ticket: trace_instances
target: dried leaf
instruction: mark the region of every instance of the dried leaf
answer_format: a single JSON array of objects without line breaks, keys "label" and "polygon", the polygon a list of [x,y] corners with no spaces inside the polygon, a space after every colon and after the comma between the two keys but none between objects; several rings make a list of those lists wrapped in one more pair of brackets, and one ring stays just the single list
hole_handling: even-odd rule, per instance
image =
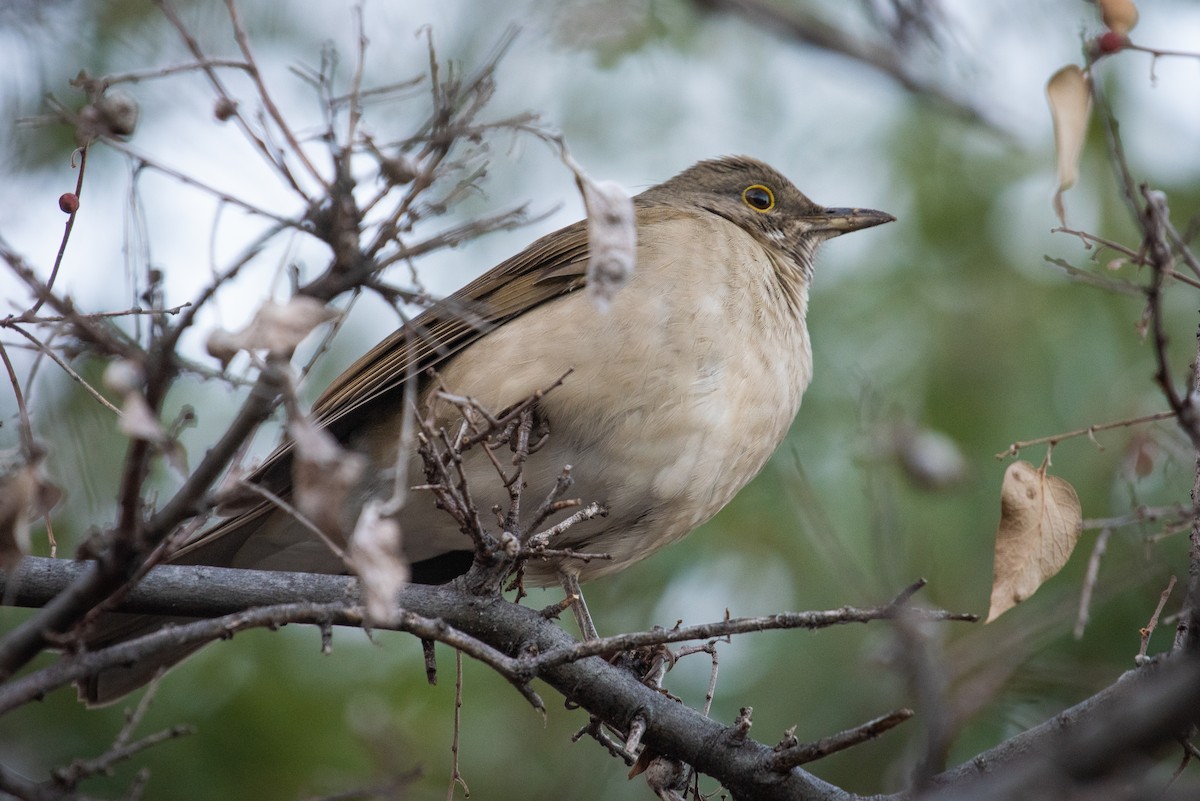
[{"label": "dried leaf", "polygon": [[249,324],[236,333],[219,328],[210,333],[205,345],[208,353],[221,361],[224,368],[239,350],[267,350],[271,355],[289,357],[296,346],[318,325],[337,318],[340,313],[328,308],[318,300],[305,296],[295,296],[283,305],[269,300],[261,306]]},{"label": "dried leaf", "polygon": [[29,552],[30,544],[29,530],[35,493],[35,480],[32,468],[22,464],[0,476],[0,568],[9,569]]},{"label": "dried leaf", "polygon": [[141,392],[135,391],[126,394],[123,403],[118,428],[122,433],[132,438],[159,443],[164,443],[168,439],[166,433]]},{"label": "dried leaf", "polygon": [[347,498],[357,485],[365,470],[366,460],[363,455],[344,449],[329,432],[314,425],[306,419],[296,418],[289,423],[288,430],[295,447],[295,456],[293,460],[293,488],[296,508],[336,542],[344,544],[346,531],[345,516]]},{"label": "dried leaf", "polygon": [[171,439],[162,443],[162,454],[169,465],[180,478],[185,478],[189,475],[187,449],[177,440]]},{"label": "dried leaf", "polygon": [[1082,530],[1082,512],[1077,494],[1070,483],[1023,460],[1010,465],[1005,474],[1001,490],[1001,516],[996,537],[993,586],[987,622],[991,622],[1008,609],[1030,597],[1045,581],[1057,573],[1068,560]]},{"label": "dried leaf", "polygon": [[38,462],[28,463],[15,451],[0,452],[0,569],[9,569],[30,551],[30,524],[38,518],[48,514],[62,498],[62,491],[42,476]]},{"label": "dried leaf", "polygon": [[105,386],[122,397],[121,416],[118,423],[118,431],[132,438],[158,443],[166,442],[168,437],[141,390],[144,383],[144,376],[140,365],[131,360],[125,359],[112,362],[106,368],[102,379]]},{"label": "dried leaf", "polygon": [[223,369],[227,367],[240,349],[237,335],[225,329],[214,329],[208,336],[205,343],[206,351],[220,362]]},{"label": "dried leaf", "polygon": [[636,263],[636,217],[632,198],[615,182],[593,182],[581,176],[579,181],[587,209],[589,260],[587,274],[587,287],[590,296],[601,310],[606,311],[617,294],[631,279]]},{"label": "dried leaf", "polygon": [[1125,36],[1135,27],[1138,21],[1138,10],[1133,0],[1098,0],[1102,21],[1110,30],[1119,35]]},{"label": "dried leaf", "polygon": [[396,601],[396,595],[409,579],[409,569],[401,554],[401,529],[394,517],[384,516],[384,504],[376,499],[365,504],[357,522],[350,542],[349,559],[362,585],[365,597],[368,622],[380,625],[391,625],[398,621],[400,610]]},{"label": "dried leaf", "polygon": [[1051,111],[1055,138],[1058,179],[1058,187],[1054,197],[1054,207],[1061,224],[1066,225],[1062,194],[1077,181],[1079,160],[1084,144],[1091,107],[1091,94],[1087,76],[1077,65],[1069,65],[1057,71],[1048,82],[1046,91]]}]

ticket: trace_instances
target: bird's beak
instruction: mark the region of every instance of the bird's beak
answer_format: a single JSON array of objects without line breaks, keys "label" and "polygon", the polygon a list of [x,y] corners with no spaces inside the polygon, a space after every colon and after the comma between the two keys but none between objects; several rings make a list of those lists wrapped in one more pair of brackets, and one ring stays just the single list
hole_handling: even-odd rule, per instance
[{"label": "bird's beak", "polygon": [[854,208],[827,208],[807,218],[813,231],[827,232],[830,237],[891,222],[896,219],[893,215],[872,209]]}]

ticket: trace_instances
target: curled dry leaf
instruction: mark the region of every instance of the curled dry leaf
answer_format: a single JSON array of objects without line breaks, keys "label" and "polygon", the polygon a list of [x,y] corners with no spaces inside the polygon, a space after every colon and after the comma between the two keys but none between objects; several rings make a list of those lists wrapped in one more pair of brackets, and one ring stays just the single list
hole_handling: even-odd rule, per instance
[{"label": "curled dry leaf", "polygon": [[26,462],[17,451],[0,452],[0,569],[9,569],[29,552],[30,542],[29,529],[32,521],[47,514],[62,498],[61,490],[42,476],[38,462]]},{"label": "curled dry leaf", "polygon": [[1001,515],[996,537],[993,585],[987,622],[994,620],[1002,613],[1031,596],[1045,581],[1057,573],[1066,563],[1079,537],[1082,527],[1082,512],[1077,494],[1069,482],[1025,461],[1018,461],[1008,466],[1001,487]]},{"label": "curled dry leaf", "polygon": [[1054,197],[1054,209],[1061,223],[1066,226],[1062,194],[1077,181],[1079,160],[1083,149],[1091,107],[1091,94],[1087,76],[1077,65],[1069,65],[1057,71],[1048,82],[1046,90],[1052,116],[1055,139],[1058,180],[1058,187]]},{"label": "curled dry leaf", "polygon": [[[89,142],[99,137],[113,137],[122,139],[131,136],[136,128],[139,116],[139,106],[135,98],[127,92],[120,90],[110,90],[96,97],[89,103],[81,108],[76,123],[76,138],[81,144]],[[79,81],[90,82],[93,88],[98,84],[81,72],[79,77],[72,81],[72,85],[79,85]]]},{"label": "curled dry leaf", "polygon": [[366,466],[366,458],[360,454],[344,449],[329,432],[314,425],[306,419],[297,417],[289,423],[288,430],[295,447],[295,456],[293,460],[293,488],[296,508],[335,542],[340,544],[346,541],[345,509],[347,497],[357,486]]},{"label": "curled dry leaf", "polygon": [[132,438],[158,443],[166,442],[168,438],[165,432],[142,393],[138,391],[126,393],[121,408],[121,415],[118,425],[120,432]]},{"label": "curled dry leaf", "polygon": [[1138,10],[1133,0],[1098,0],[1101,17],[1103,22],[1110,30],[1119,35],[1125,36],[1135,27],[1138,21]]},{"label": "curled dry leaf", "polygon": [[29,528],[35,492],[35,483],[32,469],[27,466],[18,466],[0,476],[0,568],[9,569],[29,552],[30,544]]},{"label": "curled dry leaf", "polygon": [[246,327],[237,332],[218,329],[209,334],[206,344],[208,353],[221,361],[223,367],[229,363],[239,350],[265,350],[274,356],[289,357],[296,346],[318,325],[337,318],[339,313],[326,307],[323,303],[311,297],[295,296],[283,305],[270,300],[263,304]]},{"label": "curled dry leaf", "polygon": [[136,439],[157,443],[166,443],[168,437],[141,390],[144,383],[144,376],[140,365],[128,359],[113,362],[106,368],[102,379],[105,386],[122,397],[121,414],[118,424],[118,430],[127,436]]},{"label": "curled dry leaf", "polygon": [[119,137],[127,137],[132,135],[136,128],[140,112],[138,102],[130,93],[120,90],[110,90],[94,101],[94,106],[99,114],[107,134]]},{"label": "curled dry leaf", "polygon": [[401,554],[401,530],[397,520],[384,514],[384,502],[372,499],[365,504],[356,524],[350,543],[349,560],[363,587],[368,622],[383,625],[397,623],[399,609],[395,596],[409,579],[409,569]]},{"label": "curled dry leaf", "polygon": [[601,310],[608,310],[618,291],[626,285],[632,276],[636,261],[636,227],[635,208],[631,197],[615,182],[594,182],[578,171],[576,177],[586,204],[589,256],[587,275],[587,288],[590,296]]}]

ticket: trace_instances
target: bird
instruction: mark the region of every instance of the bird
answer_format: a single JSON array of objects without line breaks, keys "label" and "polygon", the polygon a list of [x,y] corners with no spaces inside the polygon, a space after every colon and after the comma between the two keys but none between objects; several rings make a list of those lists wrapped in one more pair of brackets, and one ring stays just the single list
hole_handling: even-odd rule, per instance
[{"label": "bird", "polygon": [[[606,559],[529,560],[523,582],[534,587],[561,583],[569,593],[585,582],[616,573],[689,534],[721,509],[762,469],[791,426],[812,377],[812,354],[806,318],[817,247],[835,236],[891,222],[893,215],[867,208],[825,208],[813,202],[779,171],[749,156],[706,159],[634,196],[636,259],[631,279],[602,310],[585,293],[589,255],[586,219],[548,234],[396,330],[335,379],[313,405],[311,416],[350,450],[364,455],[368,467],[346,514],[352,519],[365,500],[391,491],[396,465],[408,458],[408,476],[424,476],[416,454],[397,455],[406,394],[426,404],[440,390],[472,398],[485,409],[500,410],[560,382],[537,400],[537,414],[549,427],[548,440],[525,462],[526,485],[547,488],[570,466],[572,496],[602,504],[608,514],[571,526],[554,541],[554,548],[606,554]],[[220,523],[174,556],[175,563],[344,574],[347,565],[319,539],[276,506],[265,504]],[[465,571],[472,561],[473,543],[427,492],[411,491],[397,515],[414,582],[442,583]],[[144,660],[99,674],[80,685],[81,695],[90,705],[110,702],[153,678],[160,664]],[[480,511],[507,503],[508,496],[486,454],[470,452],[462,468]],[[287,444],[267,460],[274,492],[287,497]],[[156,624],[143,619],[97,638],[98,646]]]}]

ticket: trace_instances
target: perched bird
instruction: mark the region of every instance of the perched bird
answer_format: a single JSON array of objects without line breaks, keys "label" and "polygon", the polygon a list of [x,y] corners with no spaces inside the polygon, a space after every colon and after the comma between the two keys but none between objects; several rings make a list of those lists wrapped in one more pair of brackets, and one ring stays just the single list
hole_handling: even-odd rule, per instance
[{"label": "perched bird", "polygon": [[[346,446],[365,455],[369,469],[344,516],[351,522],[367,498],[391,492],[407,383],[423,402],[436,390],[425,371],[435,367],[442,387],[498,411],[570,375],[538,401],[537,415],[549,424],[549,439],[525,464],[525,481],[541,495],[570,464],[573,497],[604,504],[609,514],[568,528],[553,546],[611,556],[606,560],[530,560],[525,567],[525,584],[567,586],[619,571],[684,536],[709,519],[757,474],[785,436],[813,372],[805,319],[816,248],[827,239],[894,220],[879,210],[819,207],[769,165],[743,156],[703,161],[636,196],[636,270],[605,311],[597,308],[583,291],[589,259],[586,223],[579,222],[543,237],[385,339],[337,378],[314,405],[313,416]],[[209,531],[174,560],[183,563],[313,572],[346,572],[345,564],[305,527],[272,505],[264,504]],[[398,517],[403,533],[403,549],[416,581],[443,582],[469,568],[473,543],[424,491],[409,492]],[[91,703],[110,701],[150,679],[158,665],[142,663],[105,672],[81,689]],[[509,501],[492,463],[481,452],[469,452],[464,470],[480,513]],[[287,495],[287,471],[275,470],[272,491]],[[412,454],[407,474],[419,480],[424,470]],[[285,451],[272,461],[286,463]]]}]

